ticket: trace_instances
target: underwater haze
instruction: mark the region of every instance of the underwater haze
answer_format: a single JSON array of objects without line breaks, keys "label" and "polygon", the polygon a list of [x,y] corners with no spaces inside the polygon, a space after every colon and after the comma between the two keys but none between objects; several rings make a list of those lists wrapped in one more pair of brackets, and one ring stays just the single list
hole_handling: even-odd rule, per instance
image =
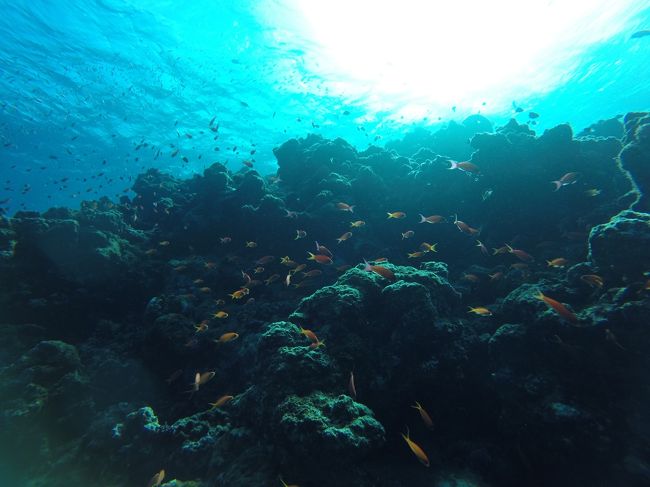
[{"label": "underwater haze", "polygon": [[644,487],[650,485],[650,113],[650,1],[389,0],[131,1],[105,0],[0,2],[0,487],[140,486],[145,487],[403,487]]},{"label": "underwater haze", "polygon": [[[274,173],[277,164],[271,150],[288,138],[315,133],[328,137],[342,137],[360,149],[389,140],[414,127],[433,128],[480,113],[501,124],[513,116],[526,123],[531,111],[541,116],[532,122],[542,129],[567,121],[579,130],[601,119],[648,107],[650,41],[630,36],[648,25],[648,1],[521,2],[517,1],[405,2],[195,1],[188,3],[145,1],[4,2],[1,23],[0,133],[2,152],[3,207],[12,212],[21,209],[44,209],[51,205],[77,205],[84,196],[120,195],[139,172],[151,166],[188,178],[217,160],[237,170],[244,159],[254,159],[261,173]],[[214,118],[219,132],[210,131],[207,122]]]}]

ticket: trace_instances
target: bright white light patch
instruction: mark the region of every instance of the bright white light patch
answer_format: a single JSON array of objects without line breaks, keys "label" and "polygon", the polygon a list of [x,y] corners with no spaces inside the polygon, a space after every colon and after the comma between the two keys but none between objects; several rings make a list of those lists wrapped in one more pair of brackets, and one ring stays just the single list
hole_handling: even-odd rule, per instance
[{"label": "bright white light patch", "polygon": [[543,1],[533,0],[401,0],[397,1],[365,0],[285,0],[297,14],[286,28],[301,34],[311,47],[305,57],[308,69],[322,77],[331,92],[364,103],[371,112],[388,111],[411,120],[426,115],[447,114],[454,104],[461,113],[477,112],[486,101],[484,112],[505,112],[513,100],[522,100],[549,92],[570,79],[581,56],[588,47],[607,40],[622,31],[630,19],[644,7],[636,0]]}]

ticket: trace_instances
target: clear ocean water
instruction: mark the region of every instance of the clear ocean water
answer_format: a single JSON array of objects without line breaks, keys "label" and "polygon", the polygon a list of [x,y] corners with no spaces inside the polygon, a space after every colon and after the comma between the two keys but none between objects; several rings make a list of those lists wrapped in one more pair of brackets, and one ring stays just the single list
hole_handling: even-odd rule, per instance
[{"label": "clear ocean water", "polygon": [[[184,177],[199,173],[212,162],[227,162],[232,169],[253,157],[260,172],[273,173],[277,164],[271,150],[289,138],[315,133],[328,137],[342,137],[360,149],[396,138],[415,126],[433,128],[480,112],[496,123],[504,123],[513,115],[526,122],[529,110],[538,113],[537,131],[568,121],[577,131],[601,119],[649,107],[650,77],[648,38],[630,38],[637,31],[649,28],[649,2],[636,0],[563,2],[543,1],[380,2],[240,1],[195,1],[184,4],[172,1],[78,1],[2,2],[0,48],[0,135],[2,146],[3,205],[10,213],[22,208],[43,209],[52,205],[75,205],[88,192],[93,195],[119,195],[142,169],[154,166]],[[218,139],[206,126],[213,117],[219,125]]]}]

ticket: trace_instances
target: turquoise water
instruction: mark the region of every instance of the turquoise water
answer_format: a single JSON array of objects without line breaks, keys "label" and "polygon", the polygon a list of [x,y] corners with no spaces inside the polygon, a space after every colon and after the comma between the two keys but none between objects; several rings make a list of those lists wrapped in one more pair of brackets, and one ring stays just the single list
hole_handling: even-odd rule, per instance
[{"label": "turquoise water", "polygon": [[[569,121],[577,131],[602,118],[648,108],[650,87],[650,37],[630,39],[632,33],[650,26],[649,2],[577,2],[570,7],[553,2],[533,2],[529,12],[512,2],[493,2],[486,11],[481,2],[466,2],[452,11],[427,7],[421,2],[389,4],[331,2],[327,7],[280,0],[264,2],[195,1],[187,5],[158,1],[124,1],[2,2],[0,48],[0,135],[2,146],[3,199],[6,210],[43,209],[50,205],[74,205],[86,195],[121,195],[136,174],[151,166],[185,177],[201,171],[213,161],[226,162],[232,170],[240,167],[243,159],[254,159],[260,173],[273,173],[277,166],[271,150],[289,138],[313,133],[343,138],[360,149],[398,137],[415,125],[433,128],[481,112],[500,125],[513,115],[526,122],[528,110],[539,114],[536,131]],[[208,130],[213,117],[219,133]]]}]

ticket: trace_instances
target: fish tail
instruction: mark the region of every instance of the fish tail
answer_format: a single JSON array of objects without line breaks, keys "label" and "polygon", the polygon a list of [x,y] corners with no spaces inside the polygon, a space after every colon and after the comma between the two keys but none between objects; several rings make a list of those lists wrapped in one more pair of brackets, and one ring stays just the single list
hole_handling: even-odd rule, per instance
[{"label": "fish tail", "polygon": [[550,182],[556,186],[554,190],[554,191],[558,191],[561,187],[562,186],[562,182],[558,180],[554,181],[552,181]]},{"label": "fish tail", "polygon": [[458,167],[458,163],[459,162],[451,160],[453,161],[449,161],[451,165],[452,166],[447,169],[451,170],[459,168]]},{"label": "fish tail", "polygon": [[421,214],[419,214],[420,218],[420,222],[418,223],[422,223],[426,222],[426,218]]}]

